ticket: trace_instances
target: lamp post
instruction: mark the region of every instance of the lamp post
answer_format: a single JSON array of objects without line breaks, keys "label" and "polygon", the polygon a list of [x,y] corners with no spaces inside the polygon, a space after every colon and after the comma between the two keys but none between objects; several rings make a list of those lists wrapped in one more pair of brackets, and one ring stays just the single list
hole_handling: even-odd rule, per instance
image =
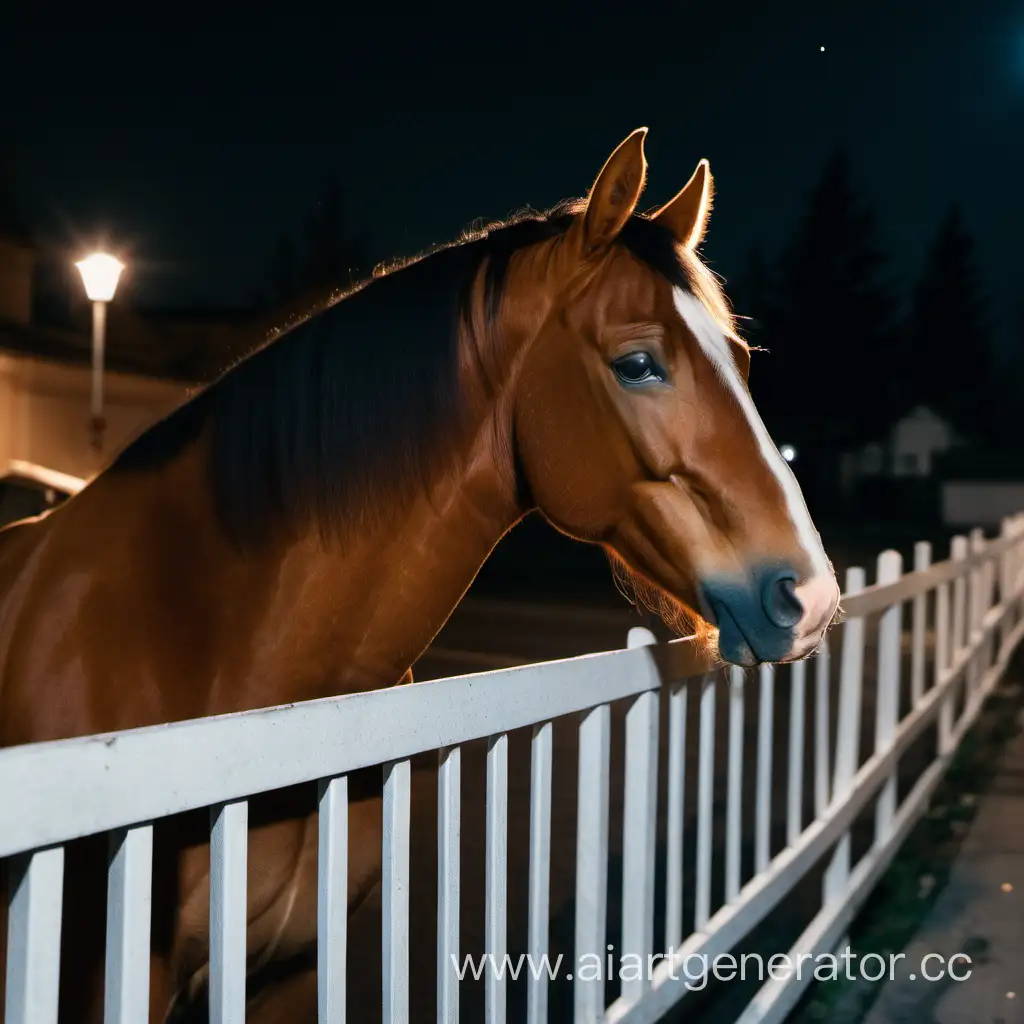
[{"label": "lamp post", "polygon": [[97,451],[101,449],[105,424],[103,416],[103,372],[106,326],[106,305],[113,299],[124,264],[111,255],[97,252],[77,262],[76,266],[81,275],[87,296],[93,305],[92,332],[92,374],[90,428],[90,444]]}]

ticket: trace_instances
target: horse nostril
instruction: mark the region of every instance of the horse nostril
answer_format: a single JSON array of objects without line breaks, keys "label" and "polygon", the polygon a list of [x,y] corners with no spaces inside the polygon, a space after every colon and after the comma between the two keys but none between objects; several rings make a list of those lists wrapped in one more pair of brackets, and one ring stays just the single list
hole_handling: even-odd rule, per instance
[{"label": "horse nostril", "polygon": [[765,613],[771,623],[780,628],[791,628],[799,622],[803,614],[803,606],[796,592],[796,578],[789,574],[772,576],[765,583],[762,601]]}]

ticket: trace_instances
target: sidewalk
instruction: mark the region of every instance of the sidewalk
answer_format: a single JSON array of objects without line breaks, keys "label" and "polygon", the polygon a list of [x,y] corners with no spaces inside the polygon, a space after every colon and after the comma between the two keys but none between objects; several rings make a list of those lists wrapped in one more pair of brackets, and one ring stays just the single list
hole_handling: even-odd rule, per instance
[{"label": "sidewalk", "polygon": [[960,961],[959,974],[971,968],[971,975],[961,983],[947,978],[936,982],[900,979],[887,982],[863,1024],[1024,1024],[1024,732],[1009,741],[996,776],[982,798],[947,883],[927,919],[905,951],[908,963],[918,963],[930,953],[940,953],[946,960],[958,951],[970,957],[970,965]]}]

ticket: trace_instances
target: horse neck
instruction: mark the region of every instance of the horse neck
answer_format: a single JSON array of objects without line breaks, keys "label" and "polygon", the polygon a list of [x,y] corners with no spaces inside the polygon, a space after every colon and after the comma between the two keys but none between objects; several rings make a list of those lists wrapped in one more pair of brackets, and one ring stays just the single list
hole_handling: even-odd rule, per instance
[{"label": "horse neck", "polygon": [[95,521],[115,514],[115,509],[138,508],[151,525],[133,535],[131,559],[152,583],[162,578],[168,606],[151,612],[169,619],[168,631],[182,629],[182,616],[192,617],[186,628],[207,638],[206,648],[217,655],[195,673],[208,679],[202,705],[188,708],[184,715],[224,712],[357,691],[395,683],[429,645],[502,535],[520,518],[508,416],[498,403],[478,404],[470,425],[431,472],[410,480],[404,493],[383,493],[365,504],[380,511],[370,522],[355,523],[328,540],[314,523],[285,538],[239,550],[219,528],[206,473],[205,437],[178,459],[144,477],[104,476],[90,489]]}]

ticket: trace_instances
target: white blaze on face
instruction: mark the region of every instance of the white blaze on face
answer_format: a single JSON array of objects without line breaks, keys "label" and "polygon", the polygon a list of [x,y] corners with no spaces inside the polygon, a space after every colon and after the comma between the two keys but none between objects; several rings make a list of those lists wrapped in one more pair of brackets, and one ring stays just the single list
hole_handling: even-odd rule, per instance
[{"label": "white blaze on face", "polygon": [[815,577],[834,579],[832,568],[822,546],[819,534],[813,524],[797,480],[768,433],[735,364],[728,340],[720,327],[700,300],[681,288],[673,288],[675,308],[697,341],[704,355],[710,360],[736,400],[758,444],[761,456],[778,482],[785,498],[788,514],[801,545],[808,557]]}]

